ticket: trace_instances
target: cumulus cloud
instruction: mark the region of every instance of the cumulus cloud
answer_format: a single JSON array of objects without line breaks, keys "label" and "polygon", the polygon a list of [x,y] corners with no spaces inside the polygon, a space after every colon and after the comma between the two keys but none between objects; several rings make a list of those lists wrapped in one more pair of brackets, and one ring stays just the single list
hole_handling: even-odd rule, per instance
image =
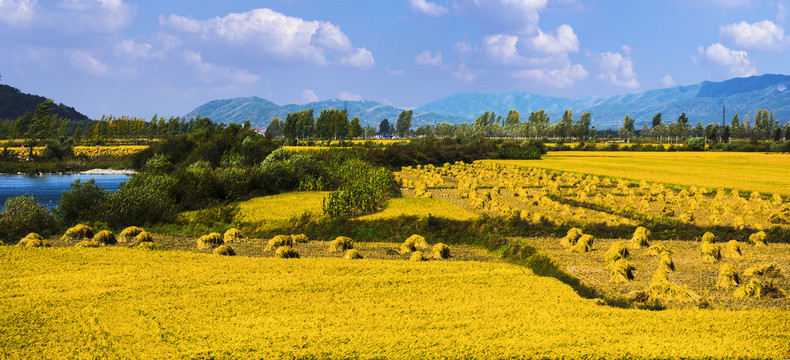
[{"label": "cumulus cloud", "polygon": [[638,88],[639,84],[636,73],[633,68],[633,63],[630,56],[625,56],[618,52],[605,52],[598,54],[594,54],[593,57],[599,71],[595,77],[616,86],[627,88]]},{"label": "cumulus cloud", "polygon": [[162,27],[186,34],[195,35],[198,41],[216,40],[223,44],[227,44],[251,51],[261,51],[266,54],[274,56],[284,61],[297,60],[320,65],[328,65],[332,63],[363,68],[368,68],[374,65],[375,61],[371,52],[363,47],[355,49],[348,38],[337,25],[324,21],[309,21],[289,16],[265,8],[252,10],[242,13],[231,13],[225,16],[206,20],[198,20],[177,15],[163,16],[158,19]]},{"label": "cumulus cloud", "polygon": [[507,33],[530,34],[534,32],[539,20],[539,13],[547,6],[547,0],[489,0],[485,1],[477,0],[455,0],[452,5],[455,10],[469,19],[489,29],[490,31],[498,33]]},{"label": "cumulus cloud", "polygon": [[342,91],[338,94],[338,98],[339,100],[348,101],[362,101],[363,99],[361,95],[352,93],[347,91]]},{"label": "cumulus cloud", "polygon": [[424,0],[408,0],[410,6],[413,11],[420,12],[428,15],[435,16],[441,16],[447,13],[448,9],[446,7]]},{"label": "cumulus cloud", "polygon": [[83,51],[71,50],[66,53],[71,65],[78,70],[95,75],[103,75],[107,73],[109,69],[108,65],[98,60],[90,53]]},{"label": "cumulus cloud", "polygon": [[36,3],[35,0],[0,0],[0,23],[5,23],[10,25],[19,26],[27,25],[32,21],[35,12],[34,7]]},{"label": "cumulus cloud", "polygon": [[118,32],[130,26],[136,15],[137,8],[120,0],[64,0],[59,3],[59,9],[53,10],[52,15],[59,25],[63,24],[66,29],[77,32],[88,32],[111,33]]},{"label": "cumulus cloud", "polygon": [[363,47],[356,50],[356,51],[341,59],[340,62],[342,65],[355,67],[360,68],[369,68],[375,66],[375,61],[373,56],[371,52]]},{"label": "cumulus cloud", "polygon": [[565,88],[574,84],[578,81],[586,79],[588,77],[588,73],[581,64],[572,64],[568,63],[565,67],[548,69],[533,69],[517,71],[513,73],[513,77],[519,79],[526,79],[541,83],[558,88]]},{"label": "cumulus cloud", "polygon": [[712,66],[714,69],[723,70],[726,76],[745,77],[751,76],[756,74],[756,68],[752,63],[747,52],[732,50],[719,43],[715,43],[706,48],[702,47],[698,47],[698,57],[691,57],[694,61]]},{"label": "cumulus cloud", "polygon": [[414,63],[418,65],[427,66],[438,66],[442,65],[442,55],[440,51],[435,54],[427,50],[424,50],[414,58]]},{"label": "cumulus cloud", "polygon": [[204,82],[208,83],[225,80],[229,81],[235,84],[253,84],[258,82],[259,76],[243,70],[220,66],[203,61],[201,54],[197,52],[186,50],[182,55],[184,62],[188,65],[192,66],[201,77]]},{"label": "cumulus cloud", "polygon": [[769,20],[766,20],[750,24],[743,21],[737,23],[720,26],[719,33],[721,37],[730,43],[748,49],[778,49],[783,46],[784,36],[784,30]]},{"label": "cumulus cloud", "polygon": [[528,42],[531,46],[533,50],[539,53],[553,55],[563,54],[579,51],[579,41],[572,28],[568,25],[560,25],[553,34],[543,32],[538,28],[538,35],[528,39]]},{"label": "cumulus cloud", "polygon": [[316,102],[320,100],[313,89],[304,89],[303,93],[302,94],[302,98],[306,104],[307,103]]},{"label": "cumulus cloud", "polygon": [[519,40],[518,36],[501,34],[500,34],[486,36],[483,40],[482,49],[488,58],[495,63],[506,64],[516,64],[524,61],[519,54],[517,47]]},{"label": "cumulus cloud", "polygon": [[665,75],[661,80],[662,85],[665,87],[672,87],[676,85],[676,83],[674,79],[673,79],[671,75]]},{"label": "cumulus cloud", "polygon": [[125,39],[118,42],[114,45],[114,52],[116,56],[123,57],[129,57],[135,59],[146,59],[150,57],[152,49],[152,45],[147,43],[138,43],[133,40],[129,39]]}]

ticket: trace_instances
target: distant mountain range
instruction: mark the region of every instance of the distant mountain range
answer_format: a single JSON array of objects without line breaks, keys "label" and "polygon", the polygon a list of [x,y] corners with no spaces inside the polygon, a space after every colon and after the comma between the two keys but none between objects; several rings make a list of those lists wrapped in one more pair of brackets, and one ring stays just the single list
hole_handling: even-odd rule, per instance
[{"label": "distant mountain range", "polygon": [[[48,98],[42,96],[23,93],[16,88],[6,85],[0,85],[0,119],[13,120],[23,115],[27,112],[33,113],[36,107]],[[56,105],[52,108],[52,112],[63,118],[71,120],[73,122],[80,122],[90,120],[87,116],[79,112],[72,107],[67,106],[61,103]]]},{"label": "distant mountain range", "polygon": [[[572,109],[576,118],[586,111],[592,114],[593,125],[599,129],[618,128],[626,114],[636,119],[636,127],[651,122],[654,115],[661,112],[664,122],[672,122],[685,111],[691,124],[707,124],[722,121],[722,108],[726,107],[725,121],[729,123],[735,113],[739,113],[742,120],[748,112],[753,114],[759,109],[773,110],[778,121],[785,123],[790,117],[790,76],[769,74],[744,78],[735,78],[720,82],[704,82],[694,85],[652,90],[637,94],[619,95],[605,98],[585,97],[563,98],[537,95],[524,91],[511,91],[499,93],[459,93],[424,105],[414,109],[413,127],[441,122],[458,123],[470,122],[486,111],[492,111],[505,116],[510,109],[520,110],[523,121],[533,112],[543,109],[549,113],[552,122],[559,120],[565,110]],[[377,126],[384,117],[393,122],[402,110],[391,106],[371,101],[351,101],[331,100],[299,105],[287,105],[281,106],[257,97],[210,101],[185,116],[190,117],[200,115],[222,123],[241,123],[248,119],[257,127],[266,127],[275,116],[283,121],[288,113],[313,108],[317,116],[323,108],[348,109],[350,118],[359,117],[362,124]]]}]

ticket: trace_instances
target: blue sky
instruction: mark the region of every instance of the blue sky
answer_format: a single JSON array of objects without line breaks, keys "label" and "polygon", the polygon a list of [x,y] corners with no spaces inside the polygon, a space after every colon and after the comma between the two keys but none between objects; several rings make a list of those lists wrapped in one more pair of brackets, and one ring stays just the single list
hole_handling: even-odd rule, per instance
[{"label": "blue sky", "polygon": [[242,96],[259,96],[280,104],[299,103],[336,98],[347,100],[367,99],[404,108],[416,107],[457,92],[499,92],[517,89],[552,96],[605,96],[768,73],[790,73],[790,35],[785,34],[789,6],[783,1],[734,0],[596,1],[572,0],[287,0],[126,1],[120,0],[0,0],[0,81],[30,93],[40,94],[75,107],[93,119],[105,114],[143,116],[182,115],[209,100]]}]

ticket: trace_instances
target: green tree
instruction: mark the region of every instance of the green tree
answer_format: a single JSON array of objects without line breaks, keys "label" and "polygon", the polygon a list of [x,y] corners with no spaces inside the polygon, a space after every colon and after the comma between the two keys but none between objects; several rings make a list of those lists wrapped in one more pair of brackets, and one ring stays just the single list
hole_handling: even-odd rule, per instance
[{"label": "green tree", "polygon": [[269,125],[266,129],[266,133],[273,135],[271,136],[276,136],[280,135],[281,131],[281,124],[278,117],[276,117],[271,121]]},{"label": "green tree", "polygon": [[52,99],[47,99],[36,107],[30,124],[27,130],[27,138],[40,140],[47,138],[47,133],[49,130],[49,124],[51,116],[51,110],[54,104]]},{"label": "green tree", "polygon": [[379,133],[383,134],[387,134],[392,133],[391,127],[389,122],[388,119],[384,118],[380,123],[379,128]]},{"label": "green tree", "polygon": [[546,135],[546,133],[550,126],[550,118],[547,113],[543,110],[539,110],[539,111],[531,113],[525,126],[528,134],[535,137],[535,138]]},{"label": "green tree", "polygon": [[726,143],[729,142],[731,134],[730,126],[729,125],[725,125],[722,130],[721,133],[721,141],[722,143]]},{"label": "green tree", "polygon": [[360,119],[358,117],[354,117],[351,122],[349,128],[349,137],[352,138],[356,138],[362,136],[364,131],[360,123]]},{"label": "green tree", "polygon": [[658,126],[662,123],[662,113],[659,112],[659,113],[654,116],[652,120],[652,124],[651,128],[654,128]]},{"label": "green tree", "polygon": [[508,126],[516,126],[520,124],[520,115],[519,111],[513,110],[509,110],[509,111],[506,118],[505,125]]},{"label": "green tree", "polygon": [[623,124],[619,131],[620,137],[627,140],[629,142],[634,133],[635,129],[634,122],[636,121],[627,114],[624,119]]},{"label": "green tree", "polygon": [[405,137],[408,133],[411,127],[413,111],[411,110],[401,111],[396,124],[396,130],[400,137]]}]

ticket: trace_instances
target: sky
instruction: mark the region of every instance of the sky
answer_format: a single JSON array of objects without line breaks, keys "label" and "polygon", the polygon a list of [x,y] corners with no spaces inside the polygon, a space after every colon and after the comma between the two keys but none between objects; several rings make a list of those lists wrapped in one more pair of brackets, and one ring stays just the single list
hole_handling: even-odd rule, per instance
[{"label": "sky", "polygon": [[521,89],[540,95],[601,97],[769,73],[790,74],[790,35],[785,35],[789,3],[771,0],[647,0],[643,1],[557,0],[208,0],[197,1],[49,0],[0,0],[0,82],[68,105],[96,120],[103,115],[181,116],[210,100],[256,95],[281,105],[331,99],[373,101],[408,109],[460,92],[494,93]]}]

